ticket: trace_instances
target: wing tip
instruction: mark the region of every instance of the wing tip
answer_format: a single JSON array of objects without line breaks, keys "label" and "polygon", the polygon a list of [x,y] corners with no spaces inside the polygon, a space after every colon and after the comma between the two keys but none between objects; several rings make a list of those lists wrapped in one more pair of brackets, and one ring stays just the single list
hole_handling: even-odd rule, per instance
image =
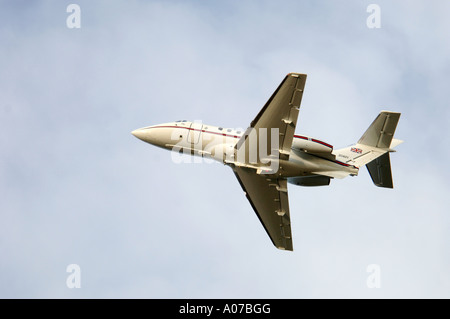
[{"label": "wing tip", "polygon": [[276,246],[277,249],[284,251],[293,251],[293,247],[286,247],[280,246]]},{"label": "wing tip", "polygon": [[298,73],[294,72],[291,72],[286,75],[288,76],[296,77],[305,76],[306,78],[307,74]]}]

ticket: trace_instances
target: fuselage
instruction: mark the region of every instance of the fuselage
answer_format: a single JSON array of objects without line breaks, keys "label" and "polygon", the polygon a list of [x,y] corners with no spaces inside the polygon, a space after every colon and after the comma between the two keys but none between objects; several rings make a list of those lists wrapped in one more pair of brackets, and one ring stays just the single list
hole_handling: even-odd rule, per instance
[{"label": "fuselage", "polygon": [[[235,146],[239,139],[245,134],[244,130],[226,128],[183,120],[150,126],[138,129],[132,132],[133,135],[142,140],[155,146],[176,152],[207,158],[223,163],[250,167],[258,169],[252,162],[238,160],[235,155]],[[320,175],[320,172],[340,172],[346,175],[357,175],[359,168],[339,161],[332,155],[333,147],[329,144],[319,140],[295,134],[288,160],[277,159],[269,154],[264,154],[269,161],[276,161],[275,170],[263,172],[285,178],[312,176]]]}]

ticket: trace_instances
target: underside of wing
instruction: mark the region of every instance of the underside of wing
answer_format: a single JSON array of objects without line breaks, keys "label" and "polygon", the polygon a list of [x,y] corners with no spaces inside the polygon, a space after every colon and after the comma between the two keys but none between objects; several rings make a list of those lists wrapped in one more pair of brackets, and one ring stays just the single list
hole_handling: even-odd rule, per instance
[{"label": "underside of wing", "polygon": [[250,203],[259,219],[273,243],[277,248],[287,250],[293,250],[288,199],[287,186],[287,179],[270,178],[266,175],[260,175],[253,169],[242,167],[233,167],[233,170]]},{"label": "underside of wing", "polygon": [[[273,150],[277,151],[278,159],[288,160],[291,149],[301,101],[306,78],[306,74],[289,73],[284,79],[276,90],[252,122],[242,137],[235,146],[238,152],[243,148],[245,152],[248,160],[248,153],[253,145],[249,145],[252,141],[250,137],[252,132],[258,136],[258,146],[266,148],[267,152],[272,154]],[[256,163],[261,165],[261,152],[258,152]],[[265,142],[260,135],[264,135]]]}]

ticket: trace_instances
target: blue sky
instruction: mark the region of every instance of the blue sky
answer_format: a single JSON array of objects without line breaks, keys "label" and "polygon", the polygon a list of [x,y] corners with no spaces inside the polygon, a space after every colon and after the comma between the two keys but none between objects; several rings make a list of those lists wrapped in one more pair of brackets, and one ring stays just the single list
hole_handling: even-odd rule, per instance
[{"label": "blue sky", "polygon": [[[404,298],[450,298],[450,263],[449,170],[443,165],[449,161],[449,122],[450,5],[442,1],[190,1],[1,1],[0,6],[0,202],[0,298]],[[288,71],[308,74],[296,133],[316,137],[339,148],[356,142],[381,109],[402,112],[395,137],[406,140],[391,157],[395,189],[389,190],[374,187],[366,170],[362,168],[358,177],[332,181],[329,187],[311,188],[289,187],[294,253],[275,250],[229,168],[218,164],[174,164],[170,153],[143,143],[129,133],[136,128],[180,119],[197,120],[226,127],[247,127]],[[81,29],[68,29],[66,7],[73,2],[81,7]],[[381,29],[369,29],[366,24],[368,4],[377,3],[381,9]],[[81,269],[81,289],[66,287],[68,264],[78,264]],[[367,265],[380,265],[381,288],[367,288]]]}]

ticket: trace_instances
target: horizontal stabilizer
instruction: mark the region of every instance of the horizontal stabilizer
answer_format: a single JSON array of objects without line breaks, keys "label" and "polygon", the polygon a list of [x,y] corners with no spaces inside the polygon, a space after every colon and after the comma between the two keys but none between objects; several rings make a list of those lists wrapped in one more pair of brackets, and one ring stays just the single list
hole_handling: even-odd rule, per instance
[{"label": "horizontal stabilizer", "polygon": [[382,111],[373,122],[360,139],[356,144],[360,144],[383,149],[390,148],[391,144],[401,113],[386,111]]},{"label": "horizontal stabilizer", "polygon": [[389,188],[393,188],[393,183],[391,170],[390,159],[389,153],[386,153],[372,161],[366,165],[373,182],[376,186],[380,187]]}]

